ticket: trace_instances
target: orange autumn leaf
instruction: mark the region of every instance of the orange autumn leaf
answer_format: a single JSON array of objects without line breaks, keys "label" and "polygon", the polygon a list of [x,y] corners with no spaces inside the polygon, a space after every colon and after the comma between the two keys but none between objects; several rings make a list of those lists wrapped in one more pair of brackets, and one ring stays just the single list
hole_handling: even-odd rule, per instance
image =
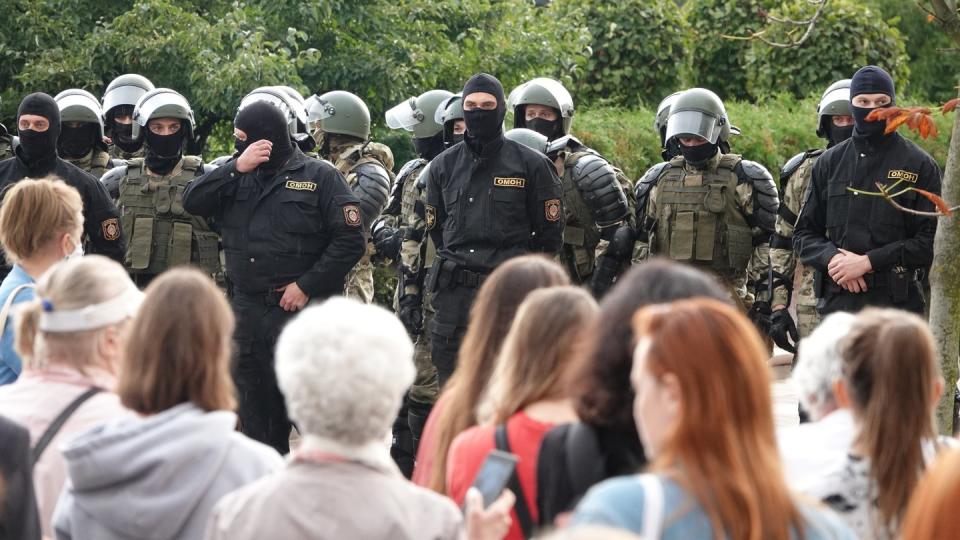
[{"label": "orange autumn leaf", "polygon": [[906,110],[898,107],[887,107],[883,108],[876,108],[867,115],[866,120],[869,121],[880,121],[885,120],[906,112]]},{"label": "orange autumn leaf", "polygon": [[908,127],[912,130],[917,131],[921,128],[921,123],[923,118],[924,118],[922,114],[918,112],[910,113],[907,122]]},{"label": "orange autumn leaf", "polygon": [[952,216],[953,212],[948,204],[939,196],[928,191],[916,188],[912,189],[929,200],[934,204],[938,211],[947,216]]},{"label": "orange autumn leaf", "polygon": [[895,131],[910,118],[910,115],[903,114],[891,120],[888,120],[884,133],[887,134],[893,133]]},{"label": "orange autumn leaf", "polygon": [[942,110],[942,114],[946,114],[950,112],[954,111],[960,102],[960,98],[954,98],[949,101],[943,105]]},{"label": "orange autumn leaf", "polygon": [[932,13],[927,15],[927,22],[930,23],[934,21],[935,19],[935,17]]},{"label": "orange autumn leaf", "polygon": [[921,138],[925,139],[929,137],[932,137],[936,138],[938,134],[938,131],[935,123],[930,116],[925,116],[921,125],[921,129],[920,134]]}]

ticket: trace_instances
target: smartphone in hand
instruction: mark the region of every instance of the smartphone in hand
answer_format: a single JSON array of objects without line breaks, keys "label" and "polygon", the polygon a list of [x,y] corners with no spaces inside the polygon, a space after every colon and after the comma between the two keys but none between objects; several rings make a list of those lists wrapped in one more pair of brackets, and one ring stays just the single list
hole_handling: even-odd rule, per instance
[{"label": "smartphone in hand", "polygon": [[488,455],[473,482],[472,486],[478,489],[482,495],[484,508],[489,507],[501,494],[508,485],[515,471],[518,459],[515,455],[494,449]]}]

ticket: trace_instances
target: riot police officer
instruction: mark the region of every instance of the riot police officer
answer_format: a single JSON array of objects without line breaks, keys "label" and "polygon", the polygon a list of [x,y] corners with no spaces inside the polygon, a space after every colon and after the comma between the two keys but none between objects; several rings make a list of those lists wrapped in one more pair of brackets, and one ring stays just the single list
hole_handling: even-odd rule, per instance
[{"label": "riot police officer", "polygon": [[110,157],[126,160],[144,156],[143,147],[143,140],[133,136],[133,110],[139,99],[146,93],[155,89],[153,83],[143,76],[136,74],[124,74],[111,81],[104,93],[102,110],[104,115],[104,127],[112,145],[109,149]]},{"label": "riot police officer", "polygon": [[429,333],[421,330],[434,318],[429,296],[423,294],[424,268],[429,268],[435,249],[425,234],[424,215],[424,190],[419,180],[430,161],[445,150],[443,123],[435,115],[453,94],[445,90],[430,90],[416,97],[411,97],[387,111],[385,118],[389,128],[411,131],[413,145],[418,157],[406,163],[398,173],[388,205],[372,235],[377,253],[398,261],[397,315],[415,340],[414,360],[417,374],[394,428],[394,456],[404,473],[412,471],[412,464],[425,423],[439,392],[437,372],[431,359]]},{"label": "riot police officer", "polygon": [[100,105],[96,98],[88,92],[80,89],[69,89],[60,93],[54,98],[60,108],[61,122],[61,132],[58,139],[58,154],[64,159],[98,178],[113,167],[104,138],[103,120]]},{"label": "riot police officer", "polygon": [[[800,287],[794,294],[793,287],[794,276],[797,269],[796,258],[793,248],[793,230],[810,182],[811,172],[816,161],[826,149],[816,149],[799,153],[787,162],[780,175],[781,201],[776,222],[776,231],[771,241],[771,278],[774,289],[773,293],[770,335],[781,348],[795,352],[795,346],[798,340],[809,335],[819,323],[820,318],[816,311],[816,298],[812,268],[800,265]],[[828,140],[827,148],[831,148],[851,137],[853,129],[853,119],[850,108],[850,78],[832,83],[823,94],[817,108],[817,136]],[[788,310],[792,298],[796,302],[797,326],[793,321]]]},{"label": "riot police officer", "polygon": [[661,147],[661,155],[664,161],[669,161],[680,155],[679,143],[676,138],[667,139],[666,135],[667,123],[669,116],[671,106],[676,99],[682,92],[674,92],[662,100],[659,104],[654,118],[654,122],[653,126],[660,139]]},{"label": "riot police officer", "polygon": [[[851,138],[829,149],[820,156],[812,170],[811,187],[794,230],[793,245],[801,261],[815,270],[819,313],[824,315],[837,311],[857,311],[867,306],[890,306],[922,314],[925,304],[921,290],[919,274],[932,263],[936,218],[903,213],[882,198],[854,194],[848,188],[875,193],[877,182],[900,189],[911,187],[939,195],[941,187],[940,170],[933,158],[915,144],[895,132],[885,134],[886,121],[869,121],[865,118],[876,108],[893,106],[896,97],[893,79],[880,67],[867,66],[857,71],[850,83],[851,108],[855,127]],[[919,211],[934,211],[933,203],[914,191],[908,191],[895,198],[900,205]]]},{"label": "riot police officer", "polygon": [[[57,146],[60,130],[60,116],[58,104],[48,94],[34,93],[25,97],[19,106],[17,120],[20,142],[15,151],[15,157],[0,161],[0,194],[8,186],[25,178],[40,178],[50,175],[56,176],[78,190],[84,202],[84,231],[89,252],[105,255],[118,261],[123,261],[125,245],[118,212],[105,188],[96,178],[57,156]],[[6,274],[8,268],[0,272]]]},{"label": "riot police officer", "polygon": [[425,224],[437,248],[437,256],[427,280],[427,289],[433,294],[434,320],[431,326],[432,356],[442,386],[455,369],[457,351],[466,329],[470,307],[481,284],[490,272],[506,259],[530,252],[557,253],[562,245],[563,223],[562,187],[552,164],[546,157],[520,144],[503,138],[503,122],[506,111],[506,101],[501,83],[491,75],[481,73],[469,78],[463,90],[463,107],[467,131],[463,142],[453,146],[432,161],[427,172],[427,201],[425,209]]},{"label": "riot police officer", "polygon": [[730,123],[722,102],[717,95],[707,89],[693,88],[680,94],[671,106],[666,133],[667,140],[677,138],[681,155],[648,170],[636,187],[641,234],[647,238],[650,255],[662,255],[713,272],[733,290],[745,308],[751,308],[759,292],[762,301],[769,302],[766,280],[769,266],[769,239],[773,232],[778,203],[777,189],[769,172],[761,165],[721,151],[721,143],[730,137]]},{"label": "riot police officer", "polygon": [[[314,135],[320,158],[331,161],[345,177],[360,202],[366,234],[370,234],[369,228],[376,220],[386,206],[394,177],[392,172],[394,161],[392,151],[385,145],[370,140],[370,115],[366,104],[354,94],[344,91],[332,91],[319,96],[314,105],[314,114],[316,118]],[[367,303],[373,300],[374,292],[372,256],[373,248],[372,243],[368,252],[351,272],[347,279],[347,295]]]},{"label": "riot police officer", "polygon": [[456,94],[447,99],[437,111],[436,120],[443,125],[443,138],[445,147],[448,148],[458,143],[463,141],[466,131],[466,124],[464,118],[462,103],[462,95]]},{"label": "riot police officer", "polygon": [[284,114],[273,104],[256,100],[239,111],[234,122],[238,156],[190,183],[184,194],[183,207],[190,214],[214,219],[219,226],[225,255],[228,291],[237,321],[235,334],[236,350],[234,374],[239,396],[239,415],[244,434],[271,445],[284,455],[288,450],[290,425],[273,370],[273,349],[283,325],[309,301],[343,293],[345,276],[363,254],[365,244],[359,203],[339,173],[328,163],[306,157],[291,141]]},{"label": "riot police officer", "polygon": [[223,282],[219,253],[219,238],[206,221],[185,211],[182,201],[186,186],[213,168],[204,165],[200,156],[183,155],[184,143],[191,139],[196,126],[193,111],[185,98],[173,90],[162,88],[149,91],[141,97],[134,109],[133,137],[144,141],[145,157],[132,159],[104,174],[101,181],[117,202],[128,241],[125,265],[137,285],[143,287],[168,268],[176,265],[193,264],[219,282]]},{"label": "riot police officer", "polygon": [[514,128],[529,128],[545,136],[552,143],[547,153],[556,166],[563,183],[565,217],[564,244],[560,259],[575,283],[589,283],[594,293],[599,297],[612,285],[615,279],[631,262],[634,244],[632,183],[622,173],[599,154],[582,143],[570,134],[574,111],[571,94],[558,82],[548,78],[536,78],[521,85],[511,92],[508,102],[514,111]]}]

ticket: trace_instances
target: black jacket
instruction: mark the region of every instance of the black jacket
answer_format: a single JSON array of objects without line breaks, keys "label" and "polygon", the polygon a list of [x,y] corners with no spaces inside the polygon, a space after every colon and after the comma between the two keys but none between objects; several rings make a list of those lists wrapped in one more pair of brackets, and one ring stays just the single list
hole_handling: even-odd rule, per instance
[{"label": "black jacket", "polygon": [[0,417],[0,475],[2,479],[3,488],[0,492],[0,540],[40,540],[40,520],[35,498],[32,472],[33,468],[29,431],[5,417]]},{"label": "black jacket", "polygon": [[89,252],[104,255],[123,263],[126,248],[121,226],[119,211],[111,199],[107,191],[97,178],[60,158],[56,158],[37,164],[31,168],[21,157],[19,148],[15,156],[0,162],[0,194],[11,185],[25,178],[42,178],[52,174],[78,190],[83,202],[84,230],[89,239]]},{"label": "black jacket", "polygon": [[346,275],[365,252],[366,246],[358,201],[342,176],[330,163],[306,157],[298,149],[278,172],[263,178],[259,172],[237,173],[235,159],[195,180],[186,189],[183,200],[184,209],[191,214],[215,219],[220,228],[226,259],[226,275],[235,289],[250,294],[266,293],[295,281],[310,298],[321,298],[342,293]]},{"label": "black jacket", "polygon": [[[936,218],[917,216],[898,210],[881,197],[858,195],[849,191],[847,187],[877,193],[877,181],[889,186],[902,178],[895,192],[910,186],[937,194],[941,192],[941,172],[932,157],[912,142],[895,133],[883,138],[878,145],[857,136],[827,150],[818,160],[813,169],[810,190],[795,227],[794,248],[803,263],[822,273],[826,272],[830,261],[840,248],[869,257],[874,272],[886,272],[896,266],[919,269],[929,266],[933,258],[933,244],[937,223]],[[895,198],[901,206],[922,211],[935,211],[933,203],[916,192],[908,192]]]},{"label": "black jacket", "polygon": [[464,141],[445,151],[432,161],[428,170],[426,204],[426,225],[442,258],[475,271],[488,272],[509,258],[531,252],[557,253],[562,246],[563,221],[562,186],[553,165],[546,156],[515,142],[502,138],[487,144],[479,154]]}]

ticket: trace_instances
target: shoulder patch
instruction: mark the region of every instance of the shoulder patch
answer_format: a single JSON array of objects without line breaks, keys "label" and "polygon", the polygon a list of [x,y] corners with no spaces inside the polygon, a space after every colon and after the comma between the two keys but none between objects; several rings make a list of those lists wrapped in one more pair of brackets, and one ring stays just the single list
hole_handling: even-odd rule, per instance
[{"label": "shoulder patch", "polygon": [[436,223],[436,208],[432,205],[425,205],[425,226],[427,230],[431,230],[435,227]]},{"label": "shoulder patch", "polygon": [[361,213],[358,205],[354,204],[350,204],[343,206],[344,221],[347,226],[356,228],[361,226],[362,222]]},{"label": "shoulder patch", "polygon": [[562,207],[560,199],[550,199],[545,201],[544,205],[545,209],[545,219],[550,222],[556,222],[560,220],[562,216]]},{"label": "shoulder patch", "polygon": [[105,240],[114,241],[120,238],[120,226],[118,218],[110,218],[103,221],[101,225],[102,232]]}]

